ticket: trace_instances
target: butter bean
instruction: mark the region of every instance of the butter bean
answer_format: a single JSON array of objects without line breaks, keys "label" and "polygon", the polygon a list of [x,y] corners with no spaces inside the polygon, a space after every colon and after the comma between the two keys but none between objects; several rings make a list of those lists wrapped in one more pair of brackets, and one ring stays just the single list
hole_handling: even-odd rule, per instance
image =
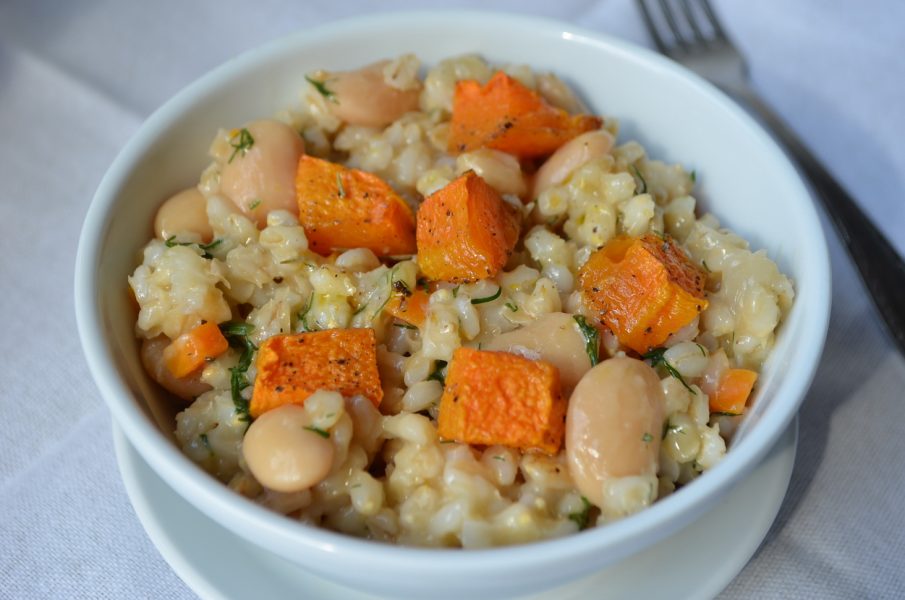
[{"label": "butter bean", "polygon": [[653,369],[640,360],[624,357],[617,357],[602,362],[586,373],[576,387],[570,398],[566,422],[566,453],[569,470],[578,490],[595,505],[604,507],[607,482],[630,477],[656,475],[664,414],[664,401],[659,379]]},{"label": "butter bean", "polygon": [[413,86],[409,89],[400,89],[387,84],[385,71],[391,61],[383,60],[354,71],[328,73],[324,80],[325,87],[333,94],[327,104],[332,114],[338,118],[350,124],[374,127],[383,127],[391,123],[409,111],[417,110],[421,85]]},{"label": "butter bean", "polygon": [[262,227],[266,226],[266,216],[271,210],[282,209],[298,215],[298,208],[296,199],[295,180],[299,157],[304,153],[304,144],[300,135],[287,125],[276,120],[257,120],[245,126],[253,141],[247,149],[232,154],[232,158],[222,166],[219,189],[248,217]]},{"label": "butter bean", "polygon": [[482,345],[483,350],[511,352],[531,359],[540,359],[550,362],[559,369],[561,383],[564,395],[569,395],[582,377],[591,367],[584,340],[572,316],[565,313],[549,313],[521,328],[497,335]]},{"label": "butter bean", "polygon": [[606,155],[612,148],[614,141],[613,136],[607,131],[602,129],[585,133],[574,138],[555,151],[544,163],[535,174],[532,191],[532,198],[536,198],[544,191],[563,182],[573,171],[590,160]]},{"label": "butter bean", "polygon": [[243,440],[243,456],[251,472],[264,487],[281,492],[295,492],[310,488],[324,479],[332,468],[335,450],[332,442],[310,428],[310,416],[303,406],[289,404],[269,411],[257,418],[248,429]]},{"label": "butter bean", "polygon": [[206,209],[206,199],[197,188],[193,187],[184,190],[174,195],[164,202],[158,210],[154,222],[154,229],[157,237],[165,240],[176,234],[189,232],[197,234],[205,244],[211,241],[213,235],[212,228],[209,222]]}]

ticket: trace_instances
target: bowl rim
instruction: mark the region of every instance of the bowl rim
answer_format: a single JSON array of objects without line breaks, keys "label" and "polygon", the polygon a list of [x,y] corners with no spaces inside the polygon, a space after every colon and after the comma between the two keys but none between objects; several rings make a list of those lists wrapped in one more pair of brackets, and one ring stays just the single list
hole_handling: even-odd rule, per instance
[{"label": "bowl rim", "polygon": [[[440,555],[446,568],[490,572],[513,560],[536,566],[554,554],[559,558],[586,556],[604,547],[624,549],[623,556],[643,548],[638,536],[658,529],[662,538],[688,523],[675,523],[677,515],[694,514],[698,505],[728,489],[767,453],[794,417],[816,371],[828,328],[830,303],[830,266],[825,237],[814,204],[801,178],[775,142],[745,111],[705,80],[655,52],[628,41],[551,18],[478,10],[417,10],[369,14],[332,21],[284,36],[239,54],[192,82],[151,114],[122,149],[105,174],[89,206],[80,236],[75,267],[75,314],[82,347],[90,372],[116,421],[153,468],[181,494],[225,525],[259,532],[259,538],[345,557],[376,565],[405,564],[416,569],[431,569]],[[266,63],[297,46],[316,43],[320,39],[369,28],[399,27],[400,23],[463,23],[471,19],[489,20],[524,30],[539,30],[644,64],[650,70],[684,78],[687,84],[731,114],[751,139],[769,153],[771,164],[803,205],[797,208],[812,227],[812,282],[820,288],[810,295],[816,303],[801,315],[805,329],[817,337],[796,360],[800,362],[796,377],[783,383],[753,432],[704,475],[674,494],[630,517],[569,536],[518,545],[469,550],[401,546],[366,540],[293,521],[243,498],[204,472],[177,449],[137,406],[138,400],[113,365],[112,350],[96,332],[104,330],[100,301],[101,241],[111,224],[109,215],[129,174],[160,132],[207,90],[258,64]]]}]

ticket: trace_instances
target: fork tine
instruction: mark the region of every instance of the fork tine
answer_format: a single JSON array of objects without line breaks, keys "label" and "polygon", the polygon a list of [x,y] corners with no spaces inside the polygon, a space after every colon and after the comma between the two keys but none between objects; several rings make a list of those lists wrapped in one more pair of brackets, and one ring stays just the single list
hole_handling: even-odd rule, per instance
[{"label": "fork tine", "polygon": [[721,41],[728,43],[728,39],[717,17],[708,0],[699,0],[705,14],[714,32],[715,37]]},{"label": "fork tine", "polygon": [[689,0],[681,0],[681,5],[686,18],[686,20],[692,31],[694,37],[698,44],[705,45],[707,42],[698,24],[695,15]]},{"label": "fork tine", "polygon": [[660,53],[667,55],[669,54],[669,48],[660,36],[658,32],[658,28],[653,19],[649,11],[645,0],[636,0],[641,9],[642,17],[645,22],[647,29],[657,48]]},{"label": "fork tine", "polygon": [[683,50],[687,50],[687,44],[676,20],[672,10],[667,0],[658,0],[665,19],[674,36],[676,42]]}]

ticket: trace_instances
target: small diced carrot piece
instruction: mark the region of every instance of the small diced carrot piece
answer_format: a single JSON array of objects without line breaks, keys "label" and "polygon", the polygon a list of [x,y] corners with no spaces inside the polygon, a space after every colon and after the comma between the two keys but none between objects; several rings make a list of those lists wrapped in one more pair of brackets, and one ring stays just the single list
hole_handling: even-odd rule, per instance
[{"label": "small diced carrot piece", "polygon": [[363,395],[378,407],[383,397],[377,366],[375,333],[373,329],[336,329],[290,335],[278,335],[267,339],[260,346],[256,360],[257,373],[249,413],[255,418],[267,411],[285,404],[303,404],[310,395],[319,390],[337,391],[345,396]]},{"label": "small diced carrot piece", "polygon": [[467,152],[483,147],[495,149],[515,155],[521,158],[530,158],[550,154],[565,143],[584,132],[600,128],[603,122],[599,117],[588,115],[570,115],[565,111],[549,104],[538,94],[500,70],[483,87],[477,80],[462,80],[456,83],[448,144],[448,149],[453,153]]},{"label": "small diced carrot piece", "polygon": [[600,321],[610,328],[622,344],[642,354],[662,344],[673,334],[693,321],[709,305],[704,295],[705,274],[671,238],[649,234],[640,238],[616,237],[601,249],[593,253],[579,272],[579,282],[584,300]]},{"label": "small diced carrot piece", "polygon": [[517,242],[520,228],[520,216],[517,209],[505,202],[495,190],[473,171],[469,171],[428,197],[420,207],[417,217],[417,237],[418,263],[423,274],[431,279],[455,282],[466,282],[493,277],[504,267]]},{"label": "small diced carrot piece", "polygon": [[714,412],[737,415],[742,414],[745,410],[746,404],[758,376],[757,372],[751,370],[738,368],[732,368],[725,371],[721,378],[716,391],[709,399],[709,409]]},{"label": "small diced carrot piece", "polygon": [[446,376],[446,382],[439,409],[438,432],[442,438],[468,444],[483,445],[499,444],[524,450],[538,450],[551,454],[557,453],[562,445],[567,402],[561,395],[558,369],[548,362],[531,360],[511,353],[473,350],[469,348],[460,348],[455,351]]},{"label": "small diced carrot piece", "polygon": [[417,327],[421,327],[426,319],[427,310],[429,299],[429,295],[422,290],[417,290],[408,295],[401,295],[393,296],[387,303],[385,310],[395,317]]},{"label": "small diced carrot piece", "polygon": [[165,365],[172,375],[177,378],[184,378],[199,369],[207,362],[226,352],[229,346],[227,339],[224,337],[216,323],[205,322],[173,340],[163,351],[163,357]]},{"label": "small diced carrot piece", "polygon": [[311,249],[325,256],[334,251],[356,248],[368,248],[379,256],[414,254],[415,250],[415,219],[411,208],[388,184],[375,175],[303,154],[299,161],[296,179],[296,193],[299,210],[299,220],[305,231]]}]

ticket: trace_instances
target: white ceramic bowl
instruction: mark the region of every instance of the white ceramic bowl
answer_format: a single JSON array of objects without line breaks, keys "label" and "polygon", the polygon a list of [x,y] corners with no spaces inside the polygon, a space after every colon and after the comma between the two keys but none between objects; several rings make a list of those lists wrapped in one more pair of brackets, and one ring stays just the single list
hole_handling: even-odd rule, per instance
[{"label": "white ceramic bowl", "polygon": [[[380,15],[339,22],[282,39],[229,61],[182,91],[150,117],[109,168],[90,207],[81,236],[76,269],[76,309],[81,341],[93,376],[116,421],[146,460],[173,488],[208,515],[236,533],[332,580],[394,597],[498,597],[540,590],[591,572],[665,538],[702,515],[766,453],[793,418],[815,371],[827,328],[830,292],[828,257],[821,227],[806,189],[776,144],[741,110],[711,86],[666,59],[632,45],[565,24],[520,16],[465,12]],[[495,63],[516,62],[554,71],[578,89],[595,112],[617,117],[622,125],[620,140],[638,139],[654,157],[696,168],[702,205],[757,248],[764,248],[794,280],[797,296],[759,381],[758,397],[724,460],[691,484],[631,518],[561,539],[520,546],[478,551],[430,550],[382,545],[302,525],[258,506],[227,489],[187,459],[171,440],[172,416],[158,388],[145,376],[139,360],[126,281],[150,235],[153,215],[163,198],[195,182],[208,160],[206,151],[214,131],[277,112],[297,101],[304,73],[317,68],[351,68],[413,50],[428,65],[454,54],[477,51]]]}]

